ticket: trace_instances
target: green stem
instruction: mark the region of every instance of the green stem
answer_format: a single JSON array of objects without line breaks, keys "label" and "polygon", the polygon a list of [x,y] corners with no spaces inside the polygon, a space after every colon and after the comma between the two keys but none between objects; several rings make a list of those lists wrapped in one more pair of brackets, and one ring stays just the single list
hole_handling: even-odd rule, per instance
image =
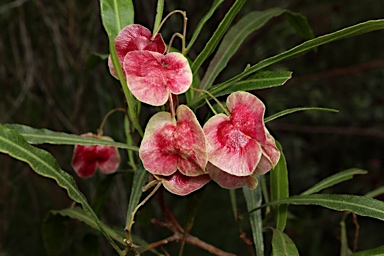
[{"label": "green stem", "polygon": [[116,108],[111,110],[104,116],[104,117],[97,131],[97,136],[100,137],[103,135],[103,128],[106,122],[110,115],[118,111],[120,111],[126,113],[126,110],[122,108]]},{"label": "green stem", "polygon": [[136,103],[128,87],[119,62],[115,46],[113,40],[110,40],[110,53],[112,61],[119,79],[125,96],[128,107],[127,112],[128,110],[128,115],[135,129],[137,130],[141,137],[143,137],[143,131],[139,123],[136,113]]}]

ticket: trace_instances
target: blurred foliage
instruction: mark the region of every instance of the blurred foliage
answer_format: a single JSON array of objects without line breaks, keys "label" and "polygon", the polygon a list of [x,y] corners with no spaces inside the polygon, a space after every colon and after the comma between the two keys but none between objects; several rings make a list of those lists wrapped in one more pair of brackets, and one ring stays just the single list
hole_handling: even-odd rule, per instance
[{"label": "blurred foliage", "polygon": [[[325,192],[363,194],[383,185],[384,119],[384,48],[382,47],[384,32],[380,31],[326,45],[303,56],[275,65],[272,69],[293,71],[293,78],[282,87],[257,92],[267,105],[267,116],[287,108],[305,106],[337,108],[341,113],[314,112],[298,113],[270,122],[267,126],[283,146],[289,168],[290,194],[298,194],[325,177],[348,168],[356,167],[368,170],[368,174],[329,189]],[[102,54],[108,53],[107,37],[101,25],[98,1],[52,0],[2,0],[0,6],[0,89],[0,123],[21,123],[36,127],[79,134],[97,129],[104,114],[113,108],[124,106],[124,98],[118,83],[109,73]],[[41,234],[42,222],[49,210],[67,208],[71,203],[66,194],[51,181],[37,176],[24,165],[0,154],[0,255],[46,255]],[[248,0],[240,14],[275,7],[286,8],[306,16],[316,36],[370,19],[383,18],[384,8],[380,0],[331,1],[327,0],[253,1]],[[291,206],[286,231],[296,244],[302,255],[338,255],[340,248],[339,223],[344,214],[316,207]],[[206,189],[192,232],[200,238],[224,250],[246,255],[246,247],[238,236],[238,228],[233,217],[228,192],[211,183]],[[303,41],[283,18],[277,18],[249,37],[216,82],[222,81],[242,71],[248,63],[253,63],[288,49]],[[118,174],[112,177],[114,183],[103,206],[96,202],[106,222],[119,227],[124,225],[130,183],[132,178],[130,174]],[[140,210],[134,232],[147,241],[151,242],[170,235],[163,229],[149,224],[150,215],[161,220],[155,201]],[[70,255],[81,255],[96,239],[93,232],[79,222],[69,220],[59,225],[70,226],[68,231],[60,233],[64,239],[67,232],[71,238]],[[384,228],[384,223],[359,216],[360,234],[358,250],[381,246],[384,242],[378,231]],[[205,0],[175,1],[167,0],[165,12],[178,8],[187,10],[190,32],[210,6]],[[233,1],[225,1],[205,28],[189,54],[193,59],[203,47]],[[136,22],[152,28],[156,0],[135,1]],[[55,156],[63,169],[73,174],[70,165],[72,148],[65,146],[43,146]],[[105,134],[119,141],[124,141],[123,118],[116,113],[105,126]],[[105,177],[97,175],[87,180],[76,179],[81,189],[91,200]],[[169,206],[182,223],[186,218],[186,200],[168,195]],[[162,31],[165,41],[169,40],[171,30],[180,26],[180,17],[171,17]],[[355,228],[352,218],[348,216],[346,223],[351,248]],[[200,249],[187,245],[185,255],[205,255]],[[102,255],[111,255],[108,246],[104,246]],[[147,113],[141,120],[144,124],[151,114]],[[240,200],[241,212],[245,212],[244,202]],[[127,169],[128,165],[123,163],[122,168]],[[101,245],[106,242],[99,238]]]}]

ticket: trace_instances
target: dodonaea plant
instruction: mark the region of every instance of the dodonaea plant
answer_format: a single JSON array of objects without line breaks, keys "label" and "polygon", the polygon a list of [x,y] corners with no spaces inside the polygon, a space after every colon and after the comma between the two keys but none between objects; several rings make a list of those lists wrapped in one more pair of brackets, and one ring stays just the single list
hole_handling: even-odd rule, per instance
[{"label": "dodonaea plant", "polygon": [[[137,255],[150,251],[159,255],[158,246],[169,256],[165,245],[175,241],[180,243],[178,255],[183,255],[185,244],[190,244],[217,255],[235,255],[203,241],[190,233],[197,213],[198,202],[206,186],[215,186],[222,191],[228,190],[236,225],[246,250],[238,249],[240,253],[249,250],[251,255],[264,255],[264,230],[272,230],[272,255],[298,255],[298,251],[292,240],[284,233],[288,214],[288,204],[305,205],[318,205],[331,209],[384,220],[384,203],[366,196],[329,194],[314,194],[350,178],[356,174],[365,174],[364,170],[352,169],[336,174],[320,182],[300,195],[290,196],[288,192],[288,171],[281,145],[273,135],[273,130],[266,127],[267,122],[294,112],[308,110],[336,111],[332,109],[318,108],[301,108],[287,109],[265,118],[266,103],[257,97],[257,89],[281,86],[291,77],[291,72],[262,70],[280,61],[303,54],[329,42],[384,28],[384,20],[368,21],[315,39],[305,18],[291,11],[276,8],[252,13],[240,18],[237,24],[230,26],[246,0],[236,0],[228,11],[215,31],[201,49],[189,56],[190,51],[206,23],[223,1],[214,1],[210,10],[191,34],[187,36],[187,13],[176,9],[163,18],[164,1],[158,1],[153,30],[134,22],[134,7],[132,1],[100,0],[103,24],[110,42],[110,54],[105,64],[111,75],[119,80],[127,108],[112,110],[106,114],[96,134],[89,133],[76,135],[37,129],[20,125],[0,125],[0,151],[29,164],[36,173],[56,180],[58,185],[67,190],[69,197],[82,207],[72,207],[58,212],[62,215],[77,219],[98,230],[104,235],[118,255]],[[75,173],[88,184],[95,184],[95,179],[107,179],[104,174],[120,179],[133,176],[131,182],[124,184],[130,199],[119,203],[121,209],[127,209],[126,222],[120,225],[122,234],[99,220],[101,206],[104,197],[98,194],[104,188],[98,188],[93,204],[99,207],[96,214],[70,174],[62,170],[50,154],[30,145],[42,143],[74,145],[72,164]],[[262,27],[268,20],[283,14],[307,41],[287,51],[252,65],[244,64],[243,71],[225,81],[213,85],[220,73],[228,64],[248,35]],[[137,213],[150,199],[155,199],[160,210],[154,211],[162,213],[163,221],[152,219],[152,224],[167,228],[174,234],[167,238],[145,235],[146,229],[138,224],[134,225]],[[117,142],[106,136],[102,136],[104,123],[117,110],[125,112],[124,131],[118,131],[126,136],[126,143]],[[181,225],[168,206],[170,197],[175,205],[185,200],[194,207],[188,208],[186,225]],[[183,18],[180,28],[167,26],[167,19],[173,15],[179,15]],[[246,213],[238,203],[236,191],[242,189],[247,207]],[[349,255],[347,237],[342,235],[342,255]],[[166,27],[171,33],[170,40],[164,40],[160,32]],[[127,162],[118,152],[123,149],[127,150]],[[137,235],[150,239],[157,238],[160,240],[143,242]],[[180,50],[174,47],[173,40],[181,40]],[[211,229],[212,237],[221,229]],[[93,177],[98,168],[102,172]],[[152,190],[143,197],[143,192]],[[217,195],[210,194],[204,196],[213,197]],[[247,231],[241,228],[247,224]]]}]

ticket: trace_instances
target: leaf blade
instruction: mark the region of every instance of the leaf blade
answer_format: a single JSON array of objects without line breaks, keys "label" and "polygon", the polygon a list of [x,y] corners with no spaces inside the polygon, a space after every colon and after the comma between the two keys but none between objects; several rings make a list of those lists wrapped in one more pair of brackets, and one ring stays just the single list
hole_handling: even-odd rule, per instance
[{"label": "leaf blade", "polygon": [[[273,201],[289,197],[289,187],[288,172],[287,167],[286,160],[281,147],[280,143],[276,141],[276,144],[281,154],[280,158],[276,166],[270,172],[271,199]],[[279,205],[275,207],[276,213],[276,228],[280,231],[284,231],[286,224],[288,213],[288,209],[287,205]]]},{"label": "leaf blade", "polygon": [[286,109],[277,113],[274,114],[264,119],[265,124],[266,123],[281,117],[286,115],[301,111],[322,111],[335,112],[335,113],[339,112],[339,111],[335,109],[316,107],[297,107],[299,108],[294,108]]},{"label": "leaf blade", "polygon": [[206,90],[210,88],[216,78],[220,73],[227,65],[232,56],[236,53],[240,46],[247,37],[253,32],[260,28],[267,23],[270,19],[283,13],[285,11],[278,8],[275,8],[264,11],[257,11],[251,12],[246,15],[238,22],[230,28],[223,38],[223,39],[215,55],[209,65],[201,82],[200,89]]},{"label": "leaf blade", "polygon": [[[264,254],[264,247],[262,227],[262,221],[261,210],[257,210],[254,214],[249,215],[249,218],[251,226],[253,238],[253,240],[257,256],[263,256]],[[250,190],[248,186],[244,186],[243,189],[243,193],[246,200],[247,208],[249,212],[251,208],[252,209],[261,205],[262,199],[261,191],[260,186],[257,186],[254,190]]]},{"label": "leaf blade", "polygon": [[196,58],[192,64],[191,69],[193,74],[197,73],[197,72],[202,64],[212,53],[227,30],[232,21],[236,15],[238,13],[245,2],[245,0],[236,0],[235,2],[227,13],[210,39],[204,48]]},{"label": "leaf blade", "polygon": [[[73,207],[75,208],[70,208],[59,210],[50,211],[52,212],[50,213],[56,215],[58,214],[64,217],[69,217],[73,219],[76,219],[97,230],[101,231],[99,227],[95,221],[90,216],[86,214],[82,208],[78,207]],[[123,237],[116,232],[111,228],[102,222],[101,223],[105,232],[109,234],[111,238],[123,245],[127,245],[124,241],[124,237]]]},{"label": "leaf blade", "polygon": [[113,146],[117,148],[120,148],[129,150],[138,151],[138,148],[134,146],[130,146],[126,144],[118,142],[98,139],[94,138],[90,138],[78,135],[70,134],[62,132],[57,132],[46,129],[38,129],[30,127],[25,125],[15,124],[6,124],[3,126],[12,129],[18,132],[31,144],[43,144],[45,143],[59,145],[98,145]]},{"label": "leaf blade", "polygon": [[72,176],[65,172],[61,169],[52,155],[45,151],[32,146],[16,131],[0,125],[0,152],[7,154],[16,159],[26,163],[38,174],[44,177],[54,179],[58,185],[66,190],[69,197],[83,206],[84,211],[92,217],[98,225],[106,238],[119,255],[122,255],[120,248],[116,245],[108,234],[104,230],[100,220],[98,218],[88,203],[86,198],[79,190]]},{"label": "leaf blade", "polygon": [[272,255],[275,256],[299,256],[299,254],[297,249],[295,245],[288,235],[277,229],[271,228],[273,232],[272,241]]},{"label": "leaf blade", "polygon": [[288,71],[263,71],[265,72],[260,72],[252,76],[248,80],[241,81],[226,89],[218,92],[213,88],[209,91],[216,97],[225,95],[237,91],[249,91],[270,88],[284,85],[292,76],[292,72]]},{"label": "leaf blade", "polygon": [[194,32],[187,47],[186,52],[188,53],[191,48],[196,40],[201,31],[205,24],[211,17],[216,10],[222,3],[225,0],[215,0],[212,4],[210,9],[203,18],[202,18],[194,31]]},{"label": "leaf blade", "polygon": [[134,24],[134,9],[133,5],[132,0],[100,0],[100,9],[102,21],[104,27],[107,33],[110,38],[114,39],[122,29],[124,27],[130,24]]},{"label": "leaf blade", "polygon": [[308,195],[316,193],[327,188],[335,185],[342,182],[353,178],[354,175],[363,174],[369,173],[367,171],[355,168],[352,169],[349,169],[336,174],[330,176],[319,182],[310,188],[300,194],[303,195]]},{"label": "leaf blade", "polygon": [[282,204],[303,205],[312,205],[323,206],[323,207],[338,211],[350,211],[356,213],[357,215],[369,217],[378,219],[384,221],[384,202],[371,198],[363,196],[350,195],[340,194],[314,194],[310,195],[297,195],[271,202],[263,205],[258,208],[253,209],[251,212],[255,211],[262,207]]},{"label": "leaf blade", "polygon": [[[267,67],[284,60],[305,54],[305,53],[322,45],[350,37],[355,36],[374,31],[384,29],[384,19],[380,19],[378,20],[372,20],[361,23],[321,36],[315,38],[307,41],[290,49],[286,51],[276,55],[263,60],[259,62],[247,69],[241,73],[226,81],[216,86],[222,90],[226,89],[239,81],[256,72]],[[204,97],[199,96],[189,103],[190,108],[194,108],[201,105],[201,101],[204,101]]]}]

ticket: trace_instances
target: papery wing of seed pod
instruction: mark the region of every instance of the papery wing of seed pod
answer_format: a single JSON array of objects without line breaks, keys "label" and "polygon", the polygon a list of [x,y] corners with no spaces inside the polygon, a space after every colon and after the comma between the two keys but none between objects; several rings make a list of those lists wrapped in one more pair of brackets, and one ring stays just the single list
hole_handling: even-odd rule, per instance
[{"label": "papery wing of seed pod", "polygon": [[[147,28],[141,25],[137,24],[131,24],[122,29],[114,41],[117,54],[121,66],[123,66],[123,61],[126,54],[131,51],[140,50],[145,50],[157,52],[162,54],[166,51],[166,46],[161,35],[162,34],[157,34],[153,40],[151,40],[152,36],[151,31]],[[110,69],[110,73],[115,77],[118,78],[112,62],[110,56],[108,60],[108,65]]]},{"label": "papery wing of seed pod", "polygon": [[161,181],[164,187],[170,192],[177,195],[184,196],[189,194],[201,188],[205,185],[211,180],[209,176],[207,174],[194,177],[190,177],[183,175],[179,172],[177,172],[170,176],[159,176],[155,175],[156,178]]},{"label": "papery wing of seed pod", "polygon": [[155,52],[145,51],[133,51],[126,54],[124,61],[124,69],[128,86],[133,95],[139,100],[145,103],[155,106],[160,106],[165,104],[168,100],[171,93],[178,95],[187,91],[192,82],[192,73],[187,60],[181,53],[171,53],[164,55]]},{"label": "papery wing of seed pod", "polygon": [[139,156],[142,161],[144,168],[153,174],[169,176],[177,171],[177,164],[179,156],[177,154],[173,145],[172,140],[176,127],[176,121],[169,112],[159,112],[150,118],[147,124],[144,135],[139,150]]}]

